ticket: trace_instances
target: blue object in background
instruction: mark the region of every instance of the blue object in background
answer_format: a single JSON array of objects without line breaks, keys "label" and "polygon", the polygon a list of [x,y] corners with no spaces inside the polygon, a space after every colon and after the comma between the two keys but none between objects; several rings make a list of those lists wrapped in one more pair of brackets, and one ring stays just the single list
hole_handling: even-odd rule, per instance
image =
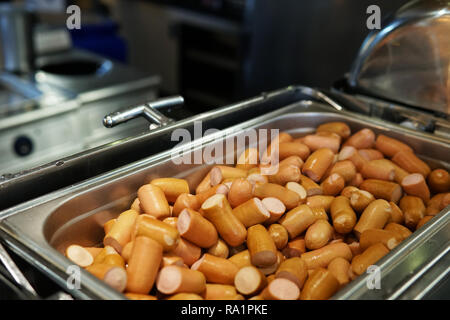
[{"label": "blue object in background", "polygon": [[77,29],[69,30],[72,40],[73,46],[82,49],[110,58],[123,63],[127,63],[127,46],[125,40],[118,35],[118,24],[110,20],[106,20],[96,24],[82,24],[81,29]]}]

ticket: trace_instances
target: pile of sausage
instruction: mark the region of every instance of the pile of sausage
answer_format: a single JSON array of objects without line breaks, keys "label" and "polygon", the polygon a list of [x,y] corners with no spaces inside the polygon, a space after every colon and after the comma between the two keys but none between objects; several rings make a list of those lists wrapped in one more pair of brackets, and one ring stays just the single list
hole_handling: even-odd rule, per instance
[{"label": "pile of sausage", "polygon": [[[65,250],[67,257],[131,299],[147,300],[162,299],[255,299],[304,300],[329,298],[381,258],[450,203],[450,174],[444,169],[431,170],[429,166],[415,155],[414,150],[405,143],[381,134],[377,136],[369,129],[363,129],[351,135],[350,128],[343,122],[321,124],[314,133],[297,139],[284,132],[279,133],[279,171],[273,175],[262,175],[257,149],[249,148],[239,157],[235,167],[219,165],[213,167],[191,195],[187,180],[175,178],[157,178],[139,188],[136,198],[129,209],[104,225],[105,235],[102,248],[71,245]],[[270,144],[263,156],[270,156]]]}]

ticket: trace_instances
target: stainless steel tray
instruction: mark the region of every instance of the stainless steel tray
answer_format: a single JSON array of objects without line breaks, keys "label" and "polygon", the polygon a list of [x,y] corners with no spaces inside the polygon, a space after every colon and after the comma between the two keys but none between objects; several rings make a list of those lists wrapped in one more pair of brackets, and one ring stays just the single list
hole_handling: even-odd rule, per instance
[{"label": "stainless steel tray", "polygon": [[[183,177],[187,179],[192,189],[202,178],[210,166],[206,165],[175,165],[171,160],[171,150],[133,163],[102,175],[0,212],[0,236],[3,237],[8,246],[33,265],[48,273],[51,278],[65,288],[68,277],[66,270],[73,264],[61,253],[68,244],[94,245],[101,242],[103,235],[102,224],[128,207],[136,195],[138,187],[156,177]],[[406,142],[433,167],[439,166],[450,169],[450,149],[448,140],[435,139],[430,135],[424,134],[348,112],[342,111],[338,113],[328,106],[308,101],[302,101],[229,128],[195,141],[189,145],[193,148],[191,152],[216,143],[223,144],[225,134],[229,140],[243,134],[249,128],[277,128],[299,136],[311,132],[321,123],[332,121],[346,121],[354,132],[364,127],[373,129],[377,134],[383,133]],[[405,281],[411,280],[411,276],[433,261],[438,262],[448,258],[447,252],[450,241],[450,207],[448,207],[422,229],[396,248],[379,262],[381,269],[381,290],[369,290],[364,287],[366,275],[361,276],[334,297],[339,299],[372,298],[388,298],[390,294],[400,286],[406,287]],[[68,290],[74,297],[84,299],[121,299],[125,297],[109,287],[85,271],[81,270],[81,289]],[[440,271],[448,273],[448,262],[445,270]],[[389,272],[396,271],[395,277]]]}]

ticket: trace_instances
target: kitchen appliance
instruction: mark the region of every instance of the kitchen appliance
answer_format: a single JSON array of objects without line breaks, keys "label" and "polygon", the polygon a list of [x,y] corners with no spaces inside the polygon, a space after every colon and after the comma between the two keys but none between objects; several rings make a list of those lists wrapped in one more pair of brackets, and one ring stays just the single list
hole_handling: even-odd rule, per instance
[{"label": "kitchen appliance", "polygon": [[34,56],[35,56],[33,40],[33,28],[35,19],[31,10],[26,6],[22,4],[1,3],[0,8],[0,70],[4,70],[10,72],[22,74],[28,73],[34,71]]},{"label": "kitchen appliance", "polygon": [[375,31],[369,34],[363,43],[351,70],[345,78],[337,82],[333,92],[344,99],[364,102],[366,109],[356,107],[355,110],[372,116],[378,117],[420,130],[430,132],[441,136],[450,137],[450,40],[448,36],[450,29],[450,4],[446,1],[434,0],[422,1],[412,1],[402,7],[389,19],[385,21],[383,29]]}]

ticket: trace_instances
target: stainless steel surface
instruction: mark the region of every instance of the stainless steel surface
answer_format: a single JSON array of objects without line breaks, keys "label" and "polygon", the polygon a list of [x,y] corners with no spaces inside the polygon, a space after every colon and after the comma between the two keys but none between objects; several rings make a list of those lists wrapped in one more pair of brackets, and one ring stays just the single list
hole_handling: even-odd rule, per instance
[{"label": "stainless steel surface", "polygon": [[450,89],[449,85],[450,69],[450,39],[448,35],[450,31],[450,4],[444,0],[427,0],[419,1],[415,0],[410,2],[401,8],[386,24],[383,29],[370,33],[362,45],[357,58],[352,68],[349,80],[350,85],[372,95],[413,106],[435,111],[446,114],[450,114]]},{"label": "stainless steel surface", "polygon": [[4,265],[13,278],[17,283],[18,284],[24,288],[30,293],[35,296],[37,296],[37,293],[17,266],[8,253],[4,248],[2,244],[0,244],[0,260]]},{"label": "stainless steel surface", "polygon": [[0,69],[12,72],[25,74],[34,70],[34,55],[33,32],[33,20],[32,12],[25,6],[21,4],[2,3],[0,7]]},{"label": "stainless steel surface", "polygon": [[[11,174],[38,166],[110,142],[139,134],[148,130],[148,123],[142,119],[125,124],[113,131],[107,129],[100,123],[104,115],[126,106],[141,104],[157,97],[157,87],[160,81],[159,77],[140,72],[121,64],[81,50],[72,50],[40,57],[37,61],[38,72],[20,76],[9,73],[0,73],[0,98],[5,98],[5,104],[0,104],[0,174]],[[23,137],[31,141],[32,149],[29,154],[23,155],[17,152],[16,142]]]},{"label": "stainless steel surface", "polygon": [[174,121],[174,120],[169,118],[157,111],[158,108],[164,108],[176,106],[184,103],[183,97],[179,96],[174,96],[170,97],[162,98],[152,101],[150,101],[142,105],[131,107],[115,112],[104,117],[103,121],[104,127],[111,128],[117,125],[139,117],[143,117],[152,124],[150,129],[154,129],[161,126],[164,126]]},{"label": "stainless steel surface", "polygon": [[375,263],[380,269],[381,289],[368,289],[367,284],[370,278],[370,274],[364,274],[353,281],[350,286],[346,287],[335,295],[333,299],[420,299],[424,297],[444,278],[450,274],[450,205],[431,220],[422,228],[415,232],[387,255]]},{"label": "stainless steel surface", "polygon": [[[221,145],[253,128],[263,129],[280,128],[298,137],[313,131],[319,124],[330,121],[344,121],[349,124],[353,132],[362,128],[372,128],[376,134],[382,133],[406,142],[424,159],[434,168],[438,166],[450,169],[449,148],[449,141],[444,139],[434,139],[432,135],[420,133],[381,121],[345,111],[337,113],[331,107],[309,101],[302,101],[194,141],[190,144],[177,147],[112,171],[1,212],[0,232],[11,249],[20,254],[32,264],[47,271],[56,282],[64,284],[67,276],[64,271],[72,264],[61,253],[67,245],[74,243],[90,246],[101,243],[103,236],[102,224],[128,207],[134,198],[138,187],[150,179],[163,176],[183,177],[187,179],[192,189],[203,177],[210,165],[173,164],[171,156],[180,156],[179,152],[189,147],[190,153],[208,146]],[[404,266],[395,280],[406,281],[413,267],[408,265],[408,257],[421,256],[421,261],[430,261],[435,258],[437,250],[423,250],[418,252],[402,249],[410,245],[411,241],[406,241],[386,257],[387,260],[395,254],[395,258],[392,264]],[[74,290],[70,292],[74,297],[85,298],[121,298],[119,294],[82,270],[82,290]],[[449,206],[439,216],[424,227],[414,242],[414,247],[419,247],[425,241],[430,247],[448,245],[449,238],[440,238],[439,243],[435,243],[436,225],[447,230],[450,214]],[[349,284],[346,290],[350,291],[363,280]],[[385,283],[383,290],[390,290],[390,283]],[[355,297],[348,293],[347,298]],[[400,250],[404,254],[397,254]]]},{"label": "stainless steel surface", "polygon": [[[82,152],[69,157],[61,158],[38,167],[22,171],[15,174],[4,175],[0,176],[0,210],[46,194],[112,170],[138,160],[145,158],[172,147],[177,143],[171,140],[171,132],[179,127],[193,132],[195,121],[202,121],[202,133],[211,128],[223,129],[241,122],[271,111],[279,109],[288,104],[304,99],[310,99],[309,95],[305,95],[296,87],[292,86],[259,95],[231,105],[191,117],[165,127],[149,132],[147,128],[145,133],[116,142]],[[118,103],[119,97],[112,97],[114,103]],[[141,120],[147,125],[146,119]],[[38,184],[41,188],[35,188]],[[106,127],[102,129],[109,131]],[[108,99],[104,103],[109,103]],[[92,113],[96,114],[93,109]]]}]

